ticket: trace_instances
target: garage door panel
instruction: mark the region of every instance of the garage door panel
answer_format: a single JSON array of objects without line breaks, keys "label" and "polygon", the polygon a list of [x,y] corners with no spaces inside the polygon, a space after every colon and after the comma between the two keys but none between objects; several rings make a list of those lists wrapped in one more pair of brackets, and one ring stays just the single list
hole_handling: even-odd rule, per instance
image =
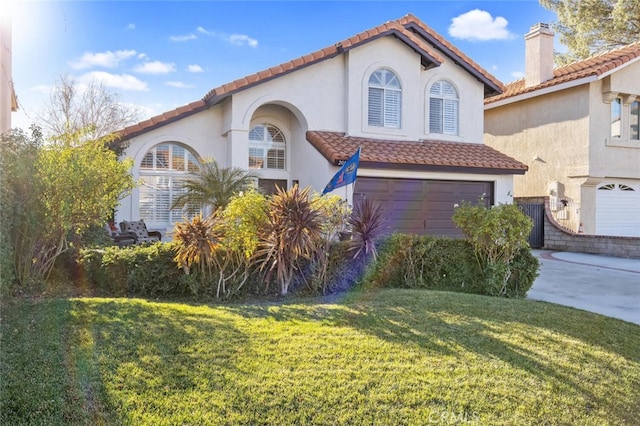
[{"label": "garage door panel", "polygon": [[385,210],[385,216],[390,226],[389,231],[408,233],[440,235],[454,237],[459,237],[463,235],[455,226],[451,220],[454,210],[454,205],[465,199],[475,203],[484,193],[488,202],[490,201],[492,182],[441,181],[408,179],[358,178],[355,186],[354,199],[364,196],[381,204]]},{"label": "garage door panel", "polygon": [[634,185],[624,184],[617,182],[608,182],[600,185],[596,190],[596,234],[601,235],[640,237],[640,185]]}]

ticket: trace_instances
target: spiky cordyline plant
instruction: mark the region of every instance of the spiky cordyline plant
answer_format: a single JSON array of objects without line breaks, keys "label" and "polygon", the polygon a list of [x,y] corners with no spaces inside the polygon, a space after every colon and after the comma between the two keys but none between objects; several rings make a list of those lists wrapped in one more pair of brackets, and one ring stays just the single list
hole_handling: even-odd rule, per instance
[{"label": "spiky cordyline plant", "polygon": [[[175,227],[174,240],[179,243],[179,247],[175,259],[178,266],[188,271],[195,264],[202,275],[203,279],[211,278],[214,266],[221,271],[221,266],[218,261],[218,251],[223,248],[222,243],[224,236],[217,210],[205,219],[200,215],[194,217],[192,221],[186,221],[181,223],[177,223]],[[218,298],[220,293],[220,283],[219,281],[217,292]]]},{"label": "spiky cordyline plant", "polygon": [[277,188],[277,193],[270,199],[269,206],[268,222],[261,237],[261,249],[255,253],[261,260],[262,269],[266,268],[270,271],[275,271],[282,295],[286,295],[295,273],[298,264],[301,259],[311,259],[319,246],[321,235],[322,223],[319,212],[314,208],[309,197],[310,188],[299,189],[298,185],[295,185],[287,191]]},{"label": "spiky cordyline plant", "polygon": [[361,254],[367,255],[371,253],[375,259],[377,256],[377,251],[375,245],[375,239],[382,236],[386,228],[384,217],[383,218],[384,211],[381,205],[370,199],[362,198],[354,205],[349,222],[352,233],[352,237],[349,250],[355,251],[354,259]]}]

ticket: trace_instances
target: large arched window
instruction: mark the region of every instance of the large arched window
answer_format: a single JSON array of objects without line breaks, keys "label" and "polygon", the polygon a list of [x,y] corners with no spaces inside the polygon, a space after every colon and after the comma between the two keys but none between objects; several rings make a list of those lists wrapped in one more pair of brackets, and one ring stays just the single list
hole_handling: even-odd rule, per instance
[{"label": "large arched window", "polygon": [[172,227],[176,222],[180,222],[184,218],[191,219],[199,210],[191,206],[180,209],[171,209],[175,199],[184,192],[183,185],[184,180],[200,170],[200,165],[193,153],[183,146],[175,143],[164,143],[154,147],[145,154],[140,166],[140,175],[141,185],[139,189],[139,204],[140,216],[147,223],[150,228],[163,228]]},{"label": "large arched window", "polygon": [[249,169],[267,169],[286,170],[286,140],[282,131],[276,126],[269,124],[259,124],[252,128],[249,133]]},{"label": "large arched window", "polygon": [[432,85],[429,91],[429,133],[458,135],[459,131],[458,127],[459,103],[458,93],[456,89],[450,82],[443,80],[439,80]]},{"label": "large arched window", "polygon": [[401,128],[401,118],[402,90],[400,81],[396,74],[385,68],[376,70],[371,76],[368,83],[368,122],[369,126],[373,126],[393,128]]}]

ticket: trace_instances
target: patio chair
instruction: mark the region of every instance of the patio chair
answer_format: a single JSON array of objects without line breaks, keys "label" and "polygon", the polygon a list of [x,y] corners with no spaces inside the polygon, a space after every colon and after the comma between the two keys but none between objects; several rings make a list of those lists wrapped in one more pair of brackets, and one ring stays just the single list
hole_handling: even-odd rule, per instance
[{"label": "patio chair", "polygon": [[136,235],[130,232],[118,232],[118,230],[113,223],[106,223],[105,226],[105,231],[114,244],[120,247],[131,245],[136,243]]},{"label": "patio chair", "polygon": [[129,233],[135,236],[135,244],[157,242],[162,240],[162,234],[158,231],[148,231],[143,219],[138,221],[124,221],[120,222],[121,233]]}]

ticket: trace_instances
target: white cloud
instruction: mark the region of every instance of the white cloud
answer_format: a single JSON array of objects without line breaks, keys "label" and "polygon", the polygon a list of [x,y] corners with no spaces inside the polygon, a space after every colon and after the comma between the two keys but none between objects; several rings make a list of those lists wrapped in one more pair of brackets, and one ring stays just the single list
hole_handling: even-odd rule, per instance
[{"label": "white cloud", "polygon": [[241,46],[243,45],[247,45],[253,48],[255,48],[259,45],[257,40],[252,38],[247,35],[241,34],[231,34],[227,39],[230,43]]},{"label": "white cloud", "polygon": [[191,33],[186,35],[170,36],[170,40],[176,42],[183,42],[191,40],[197,39],[197,36],[195,34]]},{"label": "white cloud", "polygon": [[138,59],[147,59],[149,58],[147,54],[145,53],[139,53],[137,56]]},{"label": "white cloud", "polygon": [[511,73],[511,76],[516,79],[520,79],[524,77],[525,77],[525,73],[521,71],[516,71]]},{"label": "white cloud", "polygon": [[136,29],[136,25],[132,23],[129,23],[127,26],[127,30],[134,30]]},{"label": "white cloud", "polygon": [[147,74],[165,74],[176,71],[174,63],[164,63],[160,61],[154,61],[152,62],[146,62],[143,64],[139,65],[134,68],[134,72],[142,73]]},{"label": "white cloud", "polygon": [[95,53],[89,52],[85,52],[82,57],[78,60],[70,63],[70,66],[75,69],[84,69],[94,67],[99,67],[114,68],[118,67],[120,63],[129,58],[136,55],[136,50],[119,50],[114,52],[110,51]]},{"label": "white cloud", "polygon": [[187,71],[193,73],[199,73],[204,71],[204,69],[199,65],[195,64],[191,64],[187,66]]},{"label": "white cloud", "polygon": [[213,33],[212,33],[204,28],[205,27],[199,26],[198,25],[197,30],[198,32],[207,35],[213,35]]},{"label": "white cloud", "polygon": [[514,36],[507,30],[508,21],[502,17],[493,18],[489,12],[475,9],[453,18],[449,30],[449,35],[456,38],[474,41],[480,41],[508,39]]},{"label": "white cloud", "polygon": [[188,88],[192,88],[194,87],[193,85],[189,85],[179,81],[167,81],[165,84],[172,87],[179,88],[184,88],[184,89]]},{"label": "white cloud", "polygon": [[103,84],[105,86],[124,90],[139,91],[148,91],[147,83],[140,80],[134,76],[126,74],[114,74],[102,71],[93,71],[83,75],[78,79],[81,81],[87,83],[93,80]]},{"label": "white cloud", "polygon": [[36,85],[38,86],[34,86],[28,89],[31,92],[36,92],[44,94],[49,94],[51,91],[53,87],[52,86],[44,85]]}]

